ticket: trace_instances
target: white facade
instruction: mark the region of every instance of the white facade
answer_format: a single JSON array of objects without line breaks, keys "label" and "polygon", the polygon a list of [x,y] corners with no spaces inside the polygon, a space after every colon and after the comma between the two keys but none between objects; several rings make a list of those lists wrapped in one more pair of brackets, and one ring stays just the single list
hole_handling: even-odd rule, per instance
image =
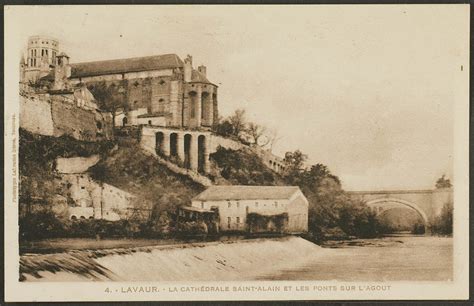
[{"label": "white facade", "polygon": [[[288,213],[288,223],[285,232],[296,233],[306,232],[308,229],[308,201],[298,187],[294,193],[287,197],[268,199],[263,198],[245,199],[247,195],[243,192],[240,198],[233,197],[225,200],[220,199],[218,200],[195,199],[200,197],[198,196],[192,200],[192,206],[198,208],[209,210],[214,207],[218,208],[220,221],[219,226],[221,231],[244,231],[248,230],[247,219],[248,214],[255,213],[265,216],[270,216],[279,215],[284,213]],[[218,186],[224,189],[226,186]],[[232,188],[237,186],[228,186]]]}]

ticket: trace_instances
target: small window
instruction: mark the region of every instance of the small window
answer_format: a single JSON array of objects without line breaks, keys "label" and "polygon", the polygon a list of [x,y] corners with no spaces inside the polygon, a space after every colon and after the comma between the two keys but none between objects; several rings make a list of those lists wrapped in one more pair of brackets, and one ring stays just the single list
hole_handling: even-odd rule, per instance
[{"label": "small window", "polygon": [[81,189],[84,190],[86,188],[83,186],[81,186]]},{"label": "small window", "polygon": [[255,202],[255,207],[258,207],[259,203],[257,202]]},{"label": "small window", "polygon": [[204,202],[201,202],[201,208],[204,208]]},{"label": "small window", "polygon": [[236,204],[237,208],[239,208],[240,203],[238,201]]},{"label": "small window", "polygon": [[152,125],[152,121],[150,119],[148,122],[149,125]]},{"label": "small window", "polygon": [[230,230],[231,224],[231,217],[226,218],[228,219],[228,227]]},{"label": "small window", "polygon": [[239,224],[240,224],[240,217],[236,217],[236,223]]},{"label": "small window", "polygon": [[164,85],[166,82],[164,80],[160,80],[159,84],[162,85]]},{"label": "small window", "polygon": [[228,208],[232,207],[231,206],[231,202],[228,202]]}]

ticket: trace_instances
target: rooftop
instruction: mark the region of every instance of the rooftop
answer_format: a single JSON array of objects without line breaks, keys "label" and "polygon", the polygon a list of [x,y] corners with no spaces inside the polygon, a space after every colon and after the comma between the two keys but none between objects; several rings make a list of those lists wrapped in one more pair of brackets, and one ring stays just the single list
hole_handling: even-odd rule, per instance
[{"label": "rooftop", "polygon": [[251,186],[234,185],[230,186],[212,186],[192,199],[195,201],[207,201],[230,200],[255,200],[268,199],[273,200],[288,199],[296,192],[300,190],[298,186]]},{"label": "rooftop", "polygon": [[192,71],[191,78],[191,82],[201,83],[205,83],[212,84],[202,73],[198,71],[193,69]]},{"label": "rooftop", "polygon": [[155,70],[178,68],[183,66],[182,60],[175,54],[167,54],[163,55],[160,55],[141,57],[121,59],[87,62],[72,64],[71,65],[72,70],[71,75],[72,78],[91,76],[95,76],[111,74],[118,74],[122,73]]},{"label": "rooftop", "polygon": [[202,213],[214,213],[214,211],[207,209],[200,208],[196,207],[188,206],[180,206],[180,209],[190,211]]}]

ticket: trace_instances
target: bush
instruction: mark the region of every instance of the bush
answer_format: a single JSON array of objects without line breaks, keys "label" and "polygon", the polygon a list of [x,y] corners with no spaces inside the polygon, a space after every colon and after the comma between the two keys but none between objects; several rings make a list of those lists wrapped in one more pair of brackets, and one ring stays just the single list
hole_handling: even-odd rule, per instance
[{"label": "bush", "polygon": [[452,235],[453,231],[453,203],[449,202],[444,205],[442,209],[441,214],[437,217],[435,219],[431,225],[430,228],[431,228],[431,232],[435,234],[446,235]]},{"label": "bush", "polygon": [[55,238],[62,237],[67,230],[65,226],[51,211],[47,210],[43,210],[33,213],[29,214],[19,219],[19,230],[20,240],[35,240],[49,238]]},{"label": "bush", "polygon": [[178,222],[176,230],[176,234],[184,236],[200,236],[207,235],[208,231],[207,225],[203,222],[202,221],[200,222],[191,221],[187,222]]},{"label": "bush", "polygon": [[283,185],[284,183],[279,176],[267,167],[257,155],[250,151],[244,150],[235,150],[218,147],[217,151],[210,155],[210,159],[215,163],[220,170],[220,173],[223,178],[235,185]]}]

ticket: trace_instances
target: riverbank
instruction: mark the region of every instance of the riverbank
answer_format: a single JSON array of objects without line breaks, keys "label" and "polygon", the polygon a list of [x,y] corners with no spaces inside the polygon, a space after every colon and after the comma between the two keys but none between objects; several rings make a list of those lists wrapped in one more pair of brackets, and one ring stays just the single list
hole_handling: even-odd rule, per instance
[{"label": "riverbank", "polygon": [[26,281],[159,281],[252,280],[266,274],[289,269],[295,269],[308,263],[320,254],[326,252],[323,248],[304,239],[297,237],[287,237],[283,238],[259,239],[232,241],[148,246],[128,248],[116,248],[89,250],[77,250],[48,254],[23,254],[20,258],[20,279]]}]

